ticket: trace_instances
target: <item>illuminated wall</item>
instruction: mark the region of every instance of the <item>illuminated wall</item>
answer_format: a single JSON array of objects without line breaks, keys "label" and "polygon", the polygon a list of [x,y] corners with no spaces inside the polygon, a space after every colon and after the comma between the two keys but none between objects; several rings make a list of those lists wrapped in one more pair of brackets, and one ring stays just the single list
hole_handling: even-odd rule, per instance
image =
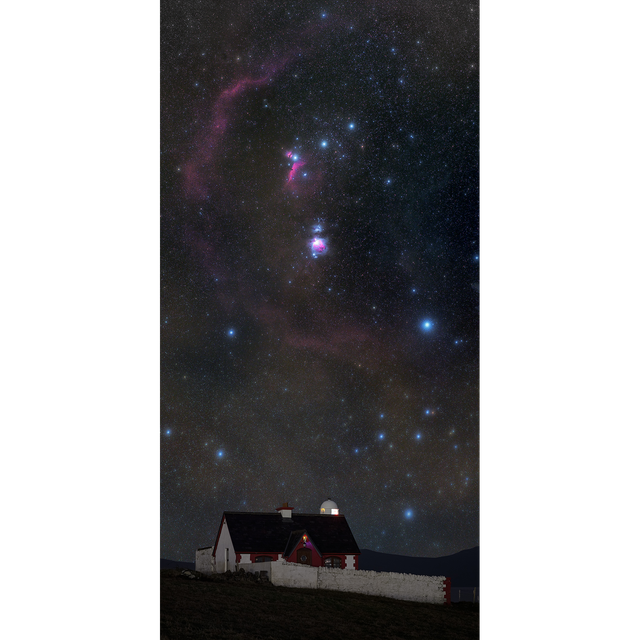
[{"label": "illuminated wall", "polygon": [[444,604],[447,599],[445,576],[427,576],[386,572],[379,572],[348,569],[332,569],[321,567],[314,567],[282,561],[254,564],[244,564],[240,567],[252,572],[267,571],[270,580],[274,585],[295,588],[316,588],[382,596],[402,600],[440,604]]}]

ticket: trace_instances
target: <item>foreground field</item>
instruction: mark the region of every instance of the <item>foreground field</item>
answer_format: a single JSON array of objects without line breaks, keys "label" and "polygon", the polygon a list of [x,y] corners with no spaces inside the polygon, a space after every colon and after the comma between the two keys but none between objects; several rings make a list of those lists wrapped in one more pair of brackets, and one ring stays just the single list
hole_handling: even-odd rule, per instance
[{"label": "foreground field", "polygon": [[479,638],[479,606],[467,603],[455,604],[450,606],[408,602],[373,596],[322,590],[275,587],[267,583],[226,579],[216,575],[214,580],[190,580],[180,577],[180,570],[161,570],[161,640],[218,638],[238,640],[283,640],[303,638],[307,640],[325,640],[335,638],[350,640],[365,638],[372,640],[411,639],[432,640],[469,640]]}]

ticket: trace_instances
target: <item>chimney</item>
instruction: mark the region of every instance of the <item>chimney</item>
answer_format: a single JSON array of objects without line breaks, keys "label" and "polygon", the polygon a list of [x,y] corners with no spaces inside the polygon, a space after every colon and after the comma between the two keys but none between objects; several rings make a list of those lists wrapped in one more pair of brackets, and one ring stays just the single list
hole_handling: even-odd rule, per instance
[{"label": "chimney", "polygon": [[280,512],[282,518],[291,519],[292,515],[292,510],[295,508],[288,505],[288,502],[284,502],[282,506],[276,509],[276,511]]}]

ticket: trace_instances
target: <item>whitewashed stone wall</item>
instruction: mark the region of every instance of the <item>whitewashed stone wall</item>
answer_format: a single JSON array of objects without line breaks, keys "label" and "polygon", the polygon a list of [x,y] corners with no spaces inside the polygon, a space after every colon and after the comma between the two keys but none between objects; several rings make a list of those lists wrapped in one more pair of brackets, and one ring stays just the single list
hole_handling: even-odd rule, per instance
[{"label": "whitewashed stone wall", "polygon": [[226,520],[225,520],[221,529],[217,544],[214,565],[217,573],[221,573],[225,571],[225,550],[229,549],[228,555],[229,559],[228,566],[229,570],[234,571],[236,567],[236,556],[233,544],[228,528]]},{"label": "whitewashed stone wall", "polygon": [[209,547],[207,548],[199,549],[196,551],[195,570],[205,574],[210,574],[215,572],[213,558],[213,547]]},{"label": "whitewashed stone wall", "polygon": [[314,567],[278,560],[280,561],[238,565],[250,572],[268,571],[269,578],[273,585],[296,588],[316,588],[374,595],[403,600],[441,604],[445,604],[444,576],[423,576],[408,574]]},{"label": "whitewashed stone wall", "polygon": [[396,599],[439,604],[445,604],[444,576],[425,576],[409,574],[326,568],[320,567],[318,571],[318,588],[323,589],[355,592],[370,595],[383,596]]},{"label": "whitewashed stone wall", "polygon": [[270,579],[273,584],[277,586],[283,586],[297,588],[317,588],[318,584],[318,568],[307,565],[282,561],[271,562],[271,572]]}]

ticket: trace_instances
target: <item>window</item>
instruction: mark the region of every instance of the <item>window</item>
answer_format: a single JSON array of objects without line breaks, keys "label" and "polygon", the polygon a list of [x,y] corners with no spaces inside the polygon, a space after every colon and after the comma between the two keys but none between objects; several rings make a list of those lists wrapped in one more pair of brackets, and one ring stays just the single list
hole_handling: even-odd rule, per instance
[{"label": "window", "polygon": [[342,568],[342,559],[338,557],[328,557],[324,559],[324,566],[330,568]]},{"label": "window", "polygon": [[257,556],[254,561],[256,563],[265,562],[269,562],[273,561],[273,557],[271,556],[261,555],[263,556]]}]

